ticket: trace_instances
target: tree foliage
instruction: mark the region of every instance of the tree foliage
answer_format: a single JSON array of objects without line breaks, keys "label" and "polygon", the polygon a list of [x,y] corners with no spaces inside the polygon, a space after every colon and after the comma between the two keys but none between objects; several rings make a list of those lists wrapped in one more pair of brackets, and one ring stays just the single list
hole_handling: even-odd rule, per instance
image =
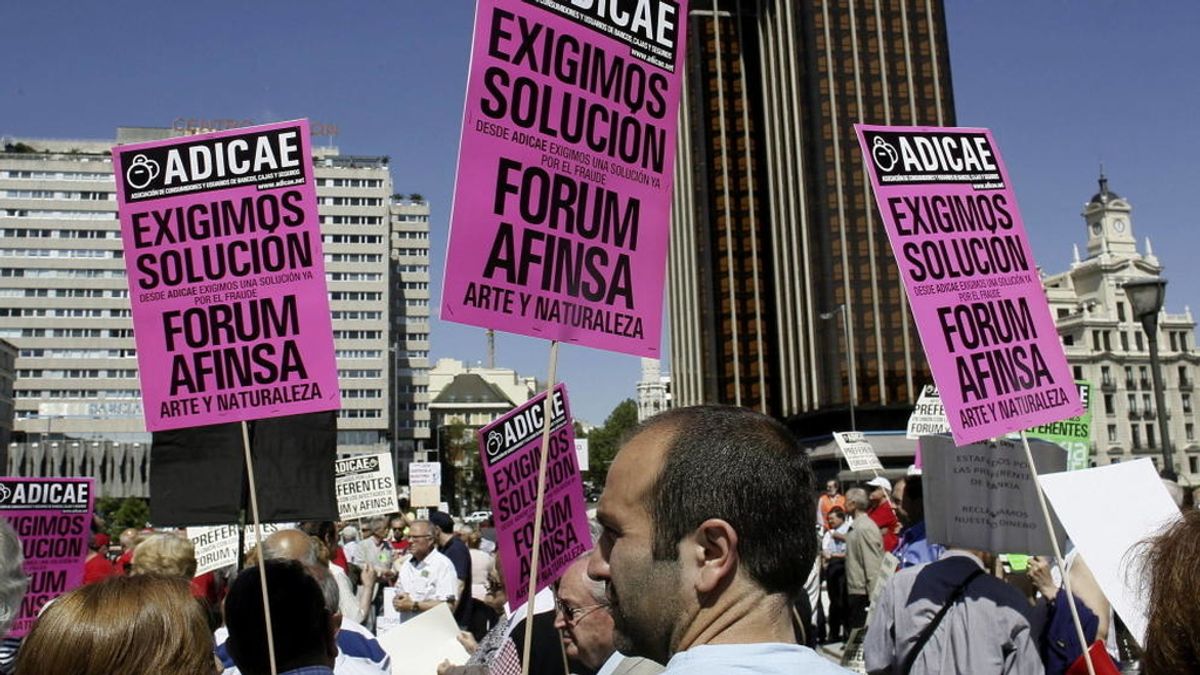
[{"label": "tree foliage", "polygon": [[147,500],[135,497],[121,498],[110,497],[98,499],[96,510],[105,521],[107,532],[115,541],[123,530],[130,528],[141,529],[148,525],[150,512]]},{"label": "tree foliage", "polygon": [[617,405],[609,415],[602,426],[594,428],[588,436],[589,442],[589,468],[592,479],[597,486],[602,486],[606,479],[609,467],[619,448],[619,444],[626,433],[637,425],[638,421],[637,405],[633,399],[626,399]]}]

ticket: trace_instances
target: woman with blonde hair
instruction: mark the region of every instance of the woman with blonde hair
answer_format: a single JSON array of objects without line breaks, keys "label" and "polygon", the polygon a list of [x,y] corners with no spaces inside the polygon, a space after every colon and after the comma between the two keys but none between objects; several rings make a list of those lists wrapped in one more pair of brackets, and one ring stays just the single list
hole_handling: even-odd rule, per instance
[{"label": "woman with blonde hair", "polygon": [[135,575],[146,574],[156,574],[181,577],[189,580],[194,576],[197,565],[194,546],[187,538],[173,534],[156,534],[147,538],[136,546],[130,572]]},{"label": "woman with blonde hair", "polygon": [[211,634],[201,607],[192,597],[186,580],[153,575],[114,577],[79,588],[60,597],[48,606],[24,641],[17,660],[15,675],[213,675],[217,670]]}]

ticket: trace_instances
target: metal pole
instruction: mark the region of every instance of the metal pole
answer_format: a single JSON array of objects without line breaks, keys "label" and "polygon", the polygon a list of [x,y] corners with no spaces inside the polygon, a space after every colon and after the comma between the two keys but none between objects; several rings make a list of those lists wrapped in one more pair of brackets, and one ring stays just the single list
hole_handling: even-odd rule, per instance
[{"label": "metal pole", "polygon": [[1168,427],[1167,423],[1164,390],[1160,368],[1157,339],[1157,312],[1142,316],[1143,329],[1148,338],[1151,366],[1157,411],[1157,420],[1160,432],[1164,465],[1163,477],[1173,481],[1177,480],[1177,475],[1173,461]]},{"label": "metal pole", "polygon": [[855,412],[857,401],[856,365],[853,347],[851,342],[852,336],[851,318],[847,306],[843,303],[840,307],[842,312],[845,335],[849,382],[849,400],[851,431],[857,431]]}]

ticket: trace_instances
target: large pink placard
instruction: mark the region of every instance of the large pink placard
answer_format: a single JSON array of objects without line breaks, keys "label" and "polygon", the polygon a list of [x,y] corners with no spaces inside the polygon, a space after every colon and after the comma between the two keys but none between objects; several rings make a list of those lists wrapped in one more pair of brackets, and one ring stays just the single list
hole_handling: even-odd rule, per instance
[{"label": "large pink placard", "polygon": [[[545,398],[544,392],[477,432],[481,458],[493,510],[500,564],[510,605],[515,609],[527,600],[530,573]],[[591,548],[582,479],[574,446],[574,434],[565,385],[559,384],[554,389],[551,404],[551,422],[537,583],[539,592],[559,578],[570,563]]]},{"label": "large pink placard", "polygon": [[929,364],[957,444],[962,445],[1079,415],[1084,411],[1049,308],[1007,171],[988,129],[855,125],[879,209],[895,255]]},{"label": "large pink placard", "polygon": [[82,584],[91,528],[94,497],[94,481],[90,478],[18,478],[0,477],[0,514],[15,530],[21,542],[24,558],[24,572],[30,581],[9,635],[13,637],[22,637],[30,631],[43,605]]},{"label": "large pink placard", "polygon": [[147,429],[155,431],[338,409],[339,392],[307,119],[113,148],[124,252]]},{"label": "large pink placard", "polygon": [[632,3],[555,0],[479,0],[477,10],[442,296],[441,319],[649,357],[660,357],[662,306],[675,155],[676,115],[679,102],[687,10],[687,0],[642,0]]}]

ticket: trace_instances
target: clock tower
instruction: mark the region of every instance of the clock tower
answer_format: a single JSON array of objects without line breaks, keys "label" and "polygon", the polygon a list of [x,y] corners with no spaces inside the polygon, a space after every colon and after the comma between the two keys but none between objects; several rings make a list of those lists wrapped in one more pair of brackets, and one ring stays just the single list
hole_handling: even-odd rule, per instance
[{"label": "clock tower", "polygon": [[1082,213],[1088,230],[1087,250],[1089,257],[1096,257],[1106,252],[1123,256],[1133,256],[1137,254],[1136,245],[1132,230],[1131,215],[1132,208],[1126,200],[1110,190],[1106,176],[1101,172],[1099,179],[1099,190],[1085,206]]}]

